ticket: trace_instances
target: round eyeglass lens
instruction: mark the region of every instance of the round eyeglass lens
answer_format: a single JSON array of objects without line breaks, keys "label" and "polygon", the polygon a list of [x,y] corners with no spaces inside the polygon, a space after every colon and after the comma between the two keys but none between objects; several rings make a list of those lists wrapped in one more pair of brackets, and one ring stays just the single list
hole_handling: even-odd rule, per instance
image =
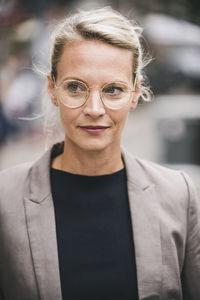
[{"label": "round eyeglass lens", "polygon": [[71,108],[75,108],[80,106],[84,104],[84,103],[87,98],[88,93],[88,89],[86,85],[82,82],[74,80],[65,80],[59,87],[59,92],[58,96],[62,103],[67,106]]},{"label": "round eyeglass lens", "polygon": [[125,104],[129,102],[131,94],[132,91],[129,88],[126,84],[116,82],[114,83],[110,83],[105,85],[102,90],[101,92],[102,100],[106,106],[112,109],[118,109],[122,108]]}]

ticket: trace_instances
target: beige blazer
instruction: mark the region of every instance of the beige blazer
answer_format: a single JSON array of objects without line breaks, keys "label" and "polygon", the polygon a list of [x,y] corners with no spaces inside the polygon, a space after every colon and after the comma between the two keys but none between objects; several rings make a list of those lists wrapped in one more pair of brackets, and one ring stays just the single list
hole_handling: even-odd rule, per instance
[{"label": "beige blazer", "polygon": [[[193,185],[183,173],[165,168],[150,162],[134,158],[124,150],[122,150],[123,157],[127,171],[127,181],[130,209],[132,221],[136,260],[139,298],[145,300],[180,300],[200,300],[200,215],[199,206]],[[60,282],[54,210],[50,184],[50,160],[51,154],[50,149],[36,162],[15,167],[0,173],[0,295],[0,299],[9,300],[62,300]],[[61,151],[59,146],[55,146],[52,153]]]}]

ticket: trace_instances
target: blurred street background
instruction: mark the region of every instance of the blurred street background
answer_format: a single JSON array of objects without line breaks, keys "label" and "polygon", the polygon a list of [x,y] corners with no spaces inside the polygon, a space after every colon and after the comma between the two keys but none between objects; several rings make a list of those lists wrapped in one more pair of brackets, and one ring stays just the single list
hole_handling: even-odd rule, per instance
[{"label": "blurred street background", "polygon": [[32,118],[41,112],[42,87],[44,83],[44,78],[33,70],[38,69],[44,72],[49,71],[49,39],[52,24],[61,18],[80,9],[86,9],[103,7],[108,5],[122,13],[130,19],[135,19],[144,29],[143,47],[149,52],[153,59],[146,69],[146,74],[154,96],[151,103],[140,103],[136,110],[130,113],[123,139],[123,143],[129,150],[134,155],[166,165],[172,168],[185,170],[193,179],[200,194],[200,13],[200,0],[194,0],[103,0],[99,1],[57,0],[1,0],[0,5],[0,170],[16,164],[35,159],[44,151],[45,139],[43,132],[42,118],[31,120],[25,120],[21,118]]}]

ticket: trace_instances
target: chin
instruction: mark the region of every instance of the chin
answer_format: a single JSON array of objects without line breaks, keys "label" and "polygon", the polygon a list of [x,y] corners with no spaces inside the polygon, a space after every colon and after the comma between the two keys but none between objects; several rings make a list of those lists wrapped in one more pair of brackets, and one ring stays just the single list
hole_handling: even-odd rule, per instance
[{"label": "chin", "polygon": [[73,139],[68,138],[66,141],[69,147],[71,146],[74,151],[79,150],[77,151],[92,152],[92,151],[101,152],[109,149],[113,149],[119,145],[119,141],[117,137],[117,139],[111,139],[110,137],[100,138],[99,137],[95,138],[96,137],[90,138],[78,138],[78,136]]},{"label": "chin", "polygon": [[91,144],[79,145],[79,149],[80,148],[85,151],[90,151],[88,152],[93,151],[101,151],[105,150],[108,146],[109,145],[104,145],[96,143],[95,144]]},{"label": "chin", "polygon": [[96,152],[101,151],[99,152],[103,151],[111,146],[111,143],[107,142],[109,141],[95,140],[85,140],[81,142],[79,141],[77,141],[73,143],[74,145],[73,147],[75,151],[75,147],[76,148],[83,151],[89,151],[87,152],[98,151]]}]

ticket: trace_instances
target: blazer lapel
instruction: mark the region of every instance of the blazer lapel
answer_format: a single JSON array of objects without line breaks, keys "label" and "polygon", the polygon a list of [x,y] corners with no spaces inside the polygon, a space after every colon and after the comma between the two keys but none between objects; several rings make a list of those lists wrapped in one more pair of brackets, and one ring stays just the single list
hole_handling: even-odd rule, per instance
[{"label": "blazer lapel", "polygon": [[31,250],[40,297],[44,300],[62,300],[60,281],[56,234],[54,208],[53,201],[51,194],[49,173],[50,163],[50,151],[48,151],[31,169],[27,182],[24,202],[25,206],[26,218]]},{"label": "blazer lapel", "polygon": [[153,184],[149,183],[146,179],[142,169],[137,161],[124,150],[122,150],[123,158],[125,162],[127,172],[128,184],[129,203],[133,229],[133,236],[135,249],[138,287],[139,299],[160,299],[161,291],[162,261],[161,245],[160,234],[159,221],[158,217],[159,213],[159,209],[157,205],[157,201],[155,193],[155,188]]},{"label": "blazer lapel", "polygon": [[[43,157],[34,164],[27,179],[24,202],[28,232],[38,288],[41,300],[62,300],[60,280],[56,233],[54,209],[53,201],[51,193],[49,173],[50,165],[50,150],[43,155]],[[154,299],[160,299],[162,262],[160,233],[158,215],[159,213],[156,200],[154,186],[147,181],[139,164],[122,148],[123,158],[125,162],[127,172],[128,184],[129,201],[133,230],[133,236],[135,249],[139,298],[140,300],[149,298]]]}]

